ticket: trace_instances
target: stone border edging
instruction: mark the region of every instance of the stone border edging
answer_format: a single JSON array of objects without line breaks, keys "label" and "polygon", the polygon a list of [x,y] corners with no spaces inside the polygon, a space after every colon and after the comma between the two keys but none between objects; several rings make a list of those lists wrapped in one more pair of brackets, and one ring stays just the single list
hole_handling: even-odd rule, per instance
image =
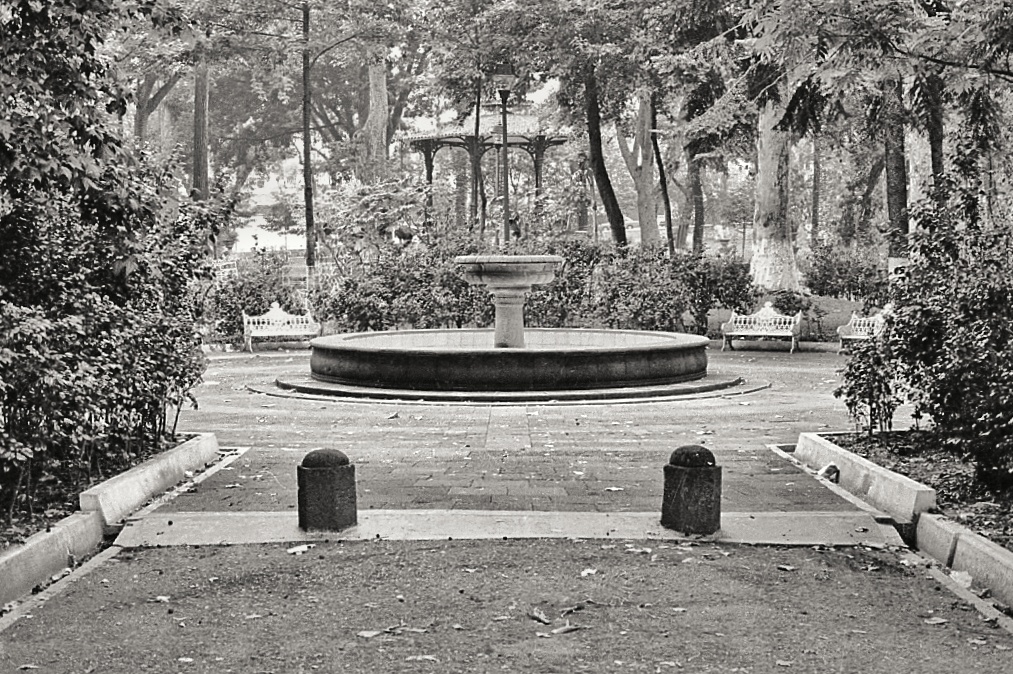
[{"label": "stone border edging", "polygon": [[900,523],[915,523],[920,514],[936,507],[936,494],[934,490],[905,476],[895,473],[844,449],[817,433],[801,433],[793,454],[802,462],[817,471],[831,463],[835,464],[839,470],[839,486],[892,516]]},{"label": "stone border edging", "polygon": [[27,539],[24,544],[14,547],[0,556],[0,604],[5,604],[29,593],[35,588],[61,573],[65,569],[74,567],[78,561],[94,552],[101,544],[103,537],[103,522],[98,512],[76,512],[60,520],[47,531],[38,532]]},{"label": "stone border edging", "polygon": [[80,509],[85,512],[98,511],[101,515],[106,528],[114,527],[143,505],[154,495],[164,492],[186,478],[186,472],[200,468],[216,459],[219,447],[216,436],[212,433],[201,433],[187,441],[140,464],[131,469],[81,493],[79,497]]},{"label": "stone border edging", "polygon": [[1008,606],[1013,606],[1013,552],[940,514],[926,512],[936,507],[935,491],[905,476],[897,474],[840,447],[822,435],[834,434],[801,433],[793,455],[816,471],[832,461],[840,470],[840,486],[894,517],[907,522],[915,522],[915,548],[947,569],[967,573],[976,586],[988,589],[996,599]]},{"label": "stone border edging", "polygon": [[917,527],[918,549],[951,570],[967,573],[975,584],[990,590],[994,597],[1008,606],[1013,606],[1013,552],[995,543],[942,515],[925,513],[919,520]]},{"label": "stone border edging", "polygon": [[218,457],[217,437],[212,433],[203,433],[119,475],[91,488],[80,495],[81,510],[62,519],[47,530],[32,535],[27,541],[0,554],[0,605],[17,600],[93,553],[100,547],[107,528],[121,520],[156,495],[172,487],[186,477],[185,472],[200,469]]}]

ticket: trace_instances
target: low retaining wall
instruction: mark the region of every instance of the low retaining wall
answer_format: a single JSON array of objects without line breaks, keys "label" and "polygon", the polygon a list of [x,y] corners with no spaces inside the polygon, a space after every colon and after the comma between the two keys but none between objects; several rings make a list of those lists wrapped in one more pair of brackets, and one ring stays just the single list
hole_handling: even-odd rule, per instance
[{"label": "low retaining wall", "polygon": [[840,447],[827,438],[815,433],[801,433],[793,455],[814,470],[819,470],[832,462],[839,468],[839,486],[895,518],[900,523],[916,522],[920,514],[936,507],[936,495],[934,490],[905,476],[897,474]]},{"label": "low retaining wall", "polygon": [[926,512],[936,507],[936,496],[934,490],[911,479],[888,470],[833,443],[831,434],[801,433],[793,455],[814,470],[820,470],[829,463],[837,465],[840,471],[840,486],[893,517],[901,523],[916,522],[915,548],[945,567],[968,574],[976,587],[987,588],[996,599],[1009,606],[1013,606],[1013,552],[995,543],[940,514]]},{"label": "low retaining wall", "polygon": [[215,434],[204,433],[80,494],[81,510],[59,521],[48,530],[31,536],[26,542],[0,554],[0,605],[13,601],[33,591],[37,586],[44,585],[67,568],[73,568],[100,548],[106,531],[155,496],[166,491],[186,478],[185,471],[197,471],[217,459],[218,445]]},{"label": "low retaining wall", "polygon": [[80,509],[85,512],[96,511],[100,513],[106,528],[114,528],[129,515],[143,505],[154,495],[164,492],[186,478],[186,472],[201,468],[217,458],[218,444],[215,434],[204,433],[152,458],[124,473],[112,478],[81,493],[79,499]]},{"label": "low retaining wall", "polygon": [[917,530],[918,548],[952,570],[967,573],[975,586],[988,588],[994,597],[1008,606],[1013,606],[1013,552],[938,514],[925,514],[919,520]]}]

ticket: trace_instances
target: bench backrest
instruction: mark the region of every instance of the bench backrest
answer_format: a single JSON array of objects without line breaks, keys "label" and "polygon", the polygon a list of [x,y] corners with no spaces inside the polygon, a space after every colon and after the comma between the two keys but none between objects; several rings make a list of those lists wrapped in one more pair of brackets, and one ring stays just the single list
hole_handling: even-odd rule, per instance
[{"label": "bench backrest", "polygon": [[854,312],[850,321],[853,336],[864,336],[871,337],[876,335],[883,330],[885,323],[884,318],[878,313],[870,317],[859,317]]},{"label": "bench backrest", "polygon": [[277,302],[274,302],[266,313],[258,316],[252,316],[243,312],[243,318],[244,326],[251,328],[278,326],[300,326],[313,327],[317,325],[309,314],[301,315],[297,315],[291,314],[283,310]]},{"label": "bench backrest", "polygon": [[753,314],[743,315],[733,312],[729,321],[730,326],[734,328],[742,328],[760,330],[767,330],[790,331],[800,324],[801,318],[801,311],[792,317],[778,313],[772,306],[772,302],[767,302],[762,308]]}]

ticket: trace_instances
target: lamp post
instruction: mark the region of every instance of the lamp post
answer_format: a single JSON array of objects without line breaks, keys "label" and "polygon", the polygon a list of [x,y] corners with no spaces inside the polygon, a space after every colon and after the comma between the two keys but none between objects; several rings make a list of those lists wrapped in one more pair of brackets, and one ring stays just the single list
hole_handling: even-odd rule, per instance
[{"label": "lamp post", "polygon": [[517,80],[512,67],[508,64],[501,64],[496,67],[491,78],[499,94],[501,102],[502,125],[502,154],[503,188],[503,242],[505,246],[510,239],[511,233],[509,201],[509,172],[508,149],[507,104],[510,93]]}]

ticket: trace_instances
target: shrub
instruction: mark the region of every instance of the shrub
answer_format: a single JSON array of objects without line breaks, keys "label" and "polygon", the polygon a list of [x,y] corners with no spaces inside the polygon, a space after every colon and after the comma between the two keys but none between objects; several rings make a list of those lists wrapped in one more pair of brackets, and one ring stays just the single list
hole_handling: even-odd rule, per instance
[{"label": "shrub", "polygon": [[899,385],[895,363],[889,348],[889,326],[879,335],[872,339],[855,343],[845,367],[841,371],[845,383],[833,392],[835,397],[843,398],[850,416],[871,435],[876,431],[892,431],[893,417],[901,401],[896,391]]},{"label": "shrub", "polygon": [[854,300],[863,299],[877,295],[884,282],[878,264],[878,251],[872,248],[855,249],[836,243],[825,243],[815,242],[807,259],[800,261],[808,289],[816,295]]},{"label": "shrub", "polygon": [[745,313],[750,311],[755,304],[759,289],[753,284],[748,264],[729,257],[685,256],[678,256],[672,263],[676,268],[685,267],[686,280],[689,290],[689,310],[693,319],[695,331],[699,334],[707,334],[709,313],[716,308],[725,308]]},{"label": "shrub", "polygon": [[264,314],[275,301],[285,310],[294,313],[303,313],[305,309],[299,298],[295,284],[286,277],[285,269],[287,262],[287,253],[254,248],[251,256],[238,262],[235,273],[216,277],[208,287],[204,297],[202,318],[215,338],[237,342],[241,341],[243,332],[242,312],[252,315]]},{"label": "shrub", "polygon": [[1008,210],[985,216],[979,206],[979,194],[975,182],[949,178],[936,189],[930,200],[917,204],[911,212],[920,230],[911,236],[910,261],[905,275],[891,287],[896,314],[888,318],[887,328],[874,344],[856,350],[845,369],[842,392],[851,410],[868,409],[868,423],[880,425],[896,406],[892,403],[895,386],[908,390],[917,416],[927,415],[935,424],[930,430],[940,442],[974,463],[979,480],[997,491],[1013,487],[1013,304],[1013,280],[1008,261],[1013,258],[1013,214]]},{"label": "shrub", "polygon": [[790,290],[779,290],[774,293],[771,301],[773,308],[783,315],[793,316],[801,311],[804,325],[803,335],[810,340],[821,341],[825,339],[822,321],[827,312],[823,309],[809,296],[803,293]]},{"label": "shrub", "polygon": [[1013,280],[1008,261],[1013,258],[1013,218],[1008,210],[989,221],[980,213],[976,188],[949,183],[949,196],[920,204],[912,211],[921,229],[912,237],[911,262],[896,289],[897,314],[894,347],[901,371],[916,394],[916,412],[931,416],[941,440],[975,462],[979,478],[995,488],[1013,487],[1013,353]]}]

